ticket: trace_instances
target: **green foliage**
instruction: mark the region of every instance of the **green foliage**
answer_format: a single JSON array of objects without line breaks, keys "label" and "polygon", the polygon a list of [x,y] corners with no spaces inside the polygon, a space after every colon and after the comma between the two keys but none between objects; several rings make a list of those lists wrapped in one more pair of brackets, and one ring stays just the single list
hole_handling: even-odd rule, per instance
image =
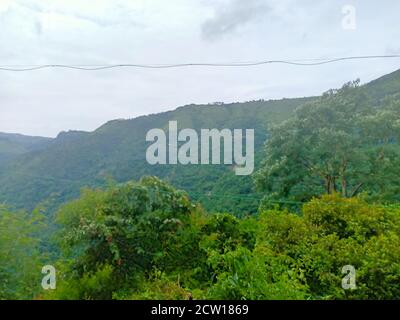
[{"label": "green foliage", "polygon": [[[63,258],[59,261],[62,277],[57,291],[42,296],[47,299],[187,299],[191,296],[195,299],[395,299],[400,297],[400,250],[400,209],[369,204],[358,198],[345,199],[337,195],[327,195],[305,204],[300,215],[277,209],[265,211],[258,216],[237,218],[229,214],[206,214],[190,203],[184,194],[155,178],[144,178],[139,182],[113,186],[105,190],[85,190],[81,198],[62,207],[58,214],[58,221],[64,225],[61,239],[65,246]],[[342,288],[342,268],[347,264],[356,268],[356,290],[346,290]]]},{"label": "green foliage", "polygon": [[[94,294],[92,290],[86,291],[85,281],[75,287],[82,288],[78,298],[111,298],[114,289],[136,281],[131,276],[143,274],[155,267],[168,265],[168,268],[174,268],[174,254],[178,254],[189,263],[191,251],[182,247],[183,243],[175,240],[180,236],[180,231],[190,220],[197,208],[189,202],[187,196],[155,178],[144,178],[138,183],[129,183],[122,185],[115,185],[105,191],[97,190],[85,190],[81,198],[62,207],[58,214],[57,221],[63,225],[62,242],[66,255],[70,261],[74,261],[72,280],[79,279],[94,281],[100,276],[102,280],[106,275],[112,285]],[[111,267],[106,269],[108,273],[100,272],[107,266]]]},{"label": "green foliage", "polygon": [[255,176],[258,188],[268,194],[264,202],[264,207],[271,200],[289,200],[306,201],[315,196],[339,192],[344,197],[353,197],[363,192],[375,200],[394,202],[398,200],[400,181],[397,173],[400,169],[400,149],[398,144],[400,140],[400,106],[398,97],[390,97],[379,107],[372,106],[364,88],[359,86],[357,81],[345,85],[342,89],[329,91],[316,101],[297,109],[294,117],[270,129],[270,137],[266,144],[265,153],[266,157],[262,167]]},{"label": "green foliage", "polygon": [[164,273],[160,271],[155,270],[148,278],[140,284],[140,291],[135,293],[128,296],[123,295],[118,293],[114,295],[114,299],[122,299],[145,300],[188,300],[191,295],[191,293],[183,288],[182,288],[178,277],[175,279],[171,279]]},{"label": "green foliage", "polygon": [[[187,106],[171,112],[123,121],[111,121],[92,133],[78,132],[61,133],[51,144],[46,142],[31,153],[26,148],[36,148],[32,140],[17,136],[0,136],[0,198],[18,207],[33,208],[39,201],[46,209],[46,216],[51,225],[47,228],[42,208],[30,213],[0,206],[0,299],[347,299],[400,299],[400,207],[400,184],[398,172],[400,168],[400,104],[397,72],[362,87],[357,82],[349,83],[339,90],[332,90],[320,97],[216,106]],[[265,152],[256,152],[256,166],[263,162],[255,178],[260,194],[253,195],[252,177],[236,177],[230,166],[149,166],[145,160],[145,133],[154,127],[164,128],[169,120],[177,120],[181,127],[204,128],[254,128],[256,132],[256,151],[268,135]],[[41,267],[50,261],[57,269],[57,290],[41,291]],[[342,289],[342,268],[351,264],[356,270],[356,289]],[[2,151],[8,158],[22,153],[15,161],[2,162]],[[145,177],[133,182],[148,173],[164,178]],[[170,182],[189,193],[172,188]],[[260,206],[258,199],[262,195],[266,196]],[[279,207],[276,202],[287,204]]]},{"label": "green foliage", "polygon": [[42,260],[45,257],[40,255],[40,242],[38,238],[38,233],[44,228],[43,221],[43,217],[37,210],[30,214],[22,211],[16,212],[11,212],[5,206],[0,206],[0,300],[5,299],[32,299],[40,289]]},{"label": "green foliage", "polygon": [[[392,209],[370,205],[359,199],[346,199],[333,195],[313,200],[304,206],[302,217],[278,211],[268,211],[261,216],[261,223],[266,226],[265,233],[259,240],[258,244],[266,250],[276,249],[283,264],[289,269],[298,274],[308,289],[312,298],[325,299],[388,299],[399,298],[400,260],[399,250],[394,248],[399,242],[399,209]],[[357,290],[343,290],[340,284],[343,277],[341,270],[344,265],[352,265],[356,268]]]}]

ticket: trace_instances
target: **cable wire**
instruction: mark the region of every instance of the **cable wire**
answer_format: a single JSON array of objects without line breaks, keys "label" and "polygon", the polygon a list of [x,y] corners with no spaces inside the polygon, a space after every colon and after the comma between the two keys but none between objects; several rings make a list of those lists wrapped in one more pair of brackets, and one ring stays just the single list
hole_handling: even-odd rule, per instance
[{"label": "cable wire", "polygon": [[283,64],[299,66],[316,66],[328,64],[336,62],[354,60],[379,59],[400,58],[400,55],[371,55],[367,56],[352,56],[329,59],[314,59],[292,60],[269,60],[250,62],[216,63],[191,63],[169,64],[124,64],[102,65],[78,65],[56,64],[34,65],[25,67],[11,66],[0,66],[0,71],[11,71],[18,72],[31,71],[50,68],[56,68],[71,69],[87,71],[94,71],[118,68],[134,68],[157,69],[164,69],[190,67],[247,67],[264,65],[269,64]]}]

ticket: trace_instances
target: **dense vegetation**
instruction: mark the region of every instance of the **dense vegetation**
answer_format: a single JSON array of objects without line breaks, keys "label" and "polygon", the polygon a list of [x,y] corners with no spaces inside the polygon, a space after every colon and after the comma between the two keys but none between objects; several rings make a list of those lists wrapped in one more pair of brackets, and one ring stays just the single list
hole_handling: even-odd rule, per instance
[{"label": "dense vegetation", "polygon": [[[0,206],[0,299],[300,299],[400,299],[400,145],[400,101],[397,72],[366,86],[359,86],[358,81],[348,83],[338,90],[331,90],[320,97],[222,106],[185,107],[172,112],[125,121],[110,122],[92,133],[78,132],[64,133],[46,145],[0,167],[0,195],[8,203]],[[257,171],[252,177],[238,177],[226,166],[148,166],[143,158],[146,146],[140,138],[149,128],[164,127],[170,119],[178,120],[180,127],[239,128],[251,127],[256,129]],[[41,287],[41,267],[46,264],[55,265],[57,272],[57,289],[45,291]],[[356,289],[344,289],[342,267],[352,265],[356,271]],[[254,194],[252,179],[258,189]]]},{"label": "dense vegetation", "polygon": [[[327,195],[303,205],[300,215],[276,208],[264,211],[256,216],[237,218],[229,214],[206,214],[202,208],[192,204],[187,195],[156,178],[147,177],[138,182],[111,186],[105,190],[84,190],[80,198],[61,207],[57,215],[57,222],[63,226],[56,239],[64,251],[55,264],[58,271],[57,290],[46,292],[40,289],[40,281],[32,281],[41,269],[33,261],[20,261],[24,267],[15,274],[11,284],[20,284],[21,294],[38,299],[183,299],[189,298],[228,299],[391,299],[400,297],[400,208],[371,205],[360,199],[346,199],[337,195]],[[38,244],[28,239],[33,231],[28,228],[19,232],[25,241],[17,242],[9,237],[1,242],[12,247],[14,257],[19,257],[17,250],[27,251],[26,243],[33,247]],[[357,272],[357,289],[343,290],[341,268],[346,265],[353,265]],[[2,298],[15,298],[17,293],[2,290]],[[18,226],[31,225],[30,220],[18,221]],[[2,219],[11,219],[9,215],[2,215]],[[8,263],[16,267],[16,261],[12,260]]]},{"label": "dense vegetation", "polygon": [[[15,208],[33,210],[40,202],[52,200],[54,210],[64,202],[78,197],[81,188],[87,186],[96,187],[106,185],[110,176],[120,183],[139,179],[145,175],[155,175],[177,187],[185,190],[196,200],[200,201],[209,212],[226,211],[238,215],[257,212],[258,202],[263,196],[255,190],[252,178],[248,176],[236,177],[230,166],[197,166],[169,165],[151,166],[147,164],[145,157],[146,144],[145,137],[148,130],[155,128],[163,128],[167,130],[169,120],[177,120],[179,128],[193,128],[197,130],[201,128],[251,128],[255,129],[256,170],[261,168],[261,163],[265,156],[262,146],[267,138],[267,128],[289,119],[297,108],[316,100],[316,98],[285,99],[274,101],[258,101],[217,105],[190,105],[168,112],[135,118],[135,119],[110,121],[93,132],[70,131],[61,133],[57,138],[47,142],[44,148],[34,149],[30,152],[24,152],[16,158],[12,155],[13,161],[6,166],[0,163],[0,200]],[[376,107],[381,106],[385,98],[400,93],[400,70],[360,87],[362,94]],[[10,155],[11,149],[3,147],[0,140],[0,154]],[[228,199],[222,196],[227,194],[235,196]],[[243,201],[243,196],[255,193]]]},{"label": "dense vegetation", "polygon": [[82,187],[89,186],[94,187],[106,185],[110,177],[121,183],[139,179],[145,175],[155,175],[188,192],[195,199],[201,201],[209,211],[229,211],[237,215],[257,212],[259,195],[244,202],[233,199],[226,201],[218,195],[228,194],[241,196],[254,192],[252,178],[248,176],[237,177],[230,166],[164,165],[153,166],[148,164],[145,158],[146,150],[149,144],[145,139],[147,131],[154,128],[163,128],[168,131],[168,120],[177,120],[179,128],[192,128],[198,131],[202,128],[216,128],[220,129],[251,128],[255,129],[256,164],[261,158],[261,148],[266,138],[266,124],[279,122],[288,118],[295,108],[315,98],[302,98],[300,99],[286,99],[275,101],[258,101],[217,105],[191,105],[179,108],[173,111],[125,120],[115,120],[107,123],[93,132],[70,131],[62,133],[44,149],[24,154],[4,167],[0,167],[0,199],[13,207],[31,209],[44,201],[52,200],[54,209],[64,202],[78,197]]},{"label": "dense vegetation", "polygon": [[400,95],[389,96],[379,105],[372,103],[366,92],[359,87],[357,81],[346,84],[339,90],[331,90],[312,103],[298,108],[293,117],[270,129],[270,135],[265,148],[265,157],[262,167],[256,175],[257,186],[268,195],[265,200],[289,200],[306,201],[317,195],[338,193],[347,198],[363,193],[372,199],[382,202],[400,202],[400,196],[400,134]]},{"label": "dense vegetation", "polygon": [[44,218],[39,211],[34,211],[31,215],[22,211],[16,212],[12,212],[3,206],[0,206],[0,299],[20,299],[32,297],[37,290],[41,280],[41,262],[45,257],[46,254],[41,250],[40,231],[44,230]]}]

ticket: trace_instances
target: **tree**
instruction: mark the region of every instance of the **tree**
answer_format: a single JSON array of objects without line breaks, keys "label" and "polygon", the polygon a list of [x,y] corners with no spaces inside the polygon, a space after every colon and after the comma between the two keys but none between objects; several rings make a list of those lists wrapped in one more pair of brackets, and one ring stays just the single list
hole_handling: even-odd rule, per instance
[{"label": "tree", "polygon": [[[64,250],[64,257],[59,263],[66,280],[60,283],[61,288],[56,294],[57,298],[88,299],[111,299],[116,290],[127,287],[133,292],[142,281],[142,277],[156,268],[170,271],[192,263],[197,257],[191,244],[197,245],[198,241],[194,231],[191,237],[182,231],[186,227],[193,232],[190,222],[197,209],[189,200],[186,194],[153,177],[143,177],[139,183],[133,182],[112,186],[105,190],[85,190],[80,198],[65,205],[58,211],[57,220],[63,231],[59,236]],[[177,237],[186,238],[186,243],[177,241]]]},{"label": "tree", "polygon": [[382,188],[387,188],[390,180],[390,187],[398,189],[400,180],[396,177],[387,180],[387,172],[400,169],[399,157],[400,151],[398,146],[399,136],[400,103],[397,96],[386,100],[383,106],[375,107],[370,102],[366,93],[357,81],[346,83],[341,89],[328,91],[317,101],[297,109],[293,117],[279,125],[270,128],[270,136],[266,143],[264,163],[255,176],[256,185],[262,191],[267,192],[267,199],[286,199],[304,201],[311,199],[315,195],[339,193],[344,197],[354,197],[362,191],[373,195],[395,194],[393,192],[382,192]]},{"label": "tree", "polygon": [[[305,204],[301,209],[301,215],[277,208],[264,211],[257,215],[241,218],[235,217],[227,213],[207,214],[189,201],[185,194],[155,178],[144,178],[139,183],[135,182],[111,186],[104,190],[85,190],[80,198],[63,206],[58,213],[58,220],[63,226],[60,236],[64,246],[63,255],[57,263],[57,290],[44,293],[42,297],[49,299],[162,299],[247,299],[395,299],[400,296],[400,236],[400,207],[372,205],[357,197],[348,199],[337,195],[326,195]],[[352,265],[356,271],[356,290],[347,290],[342,287],[342,267]]]},{"label": "tree", "polygon": [[23,211],[13,212],[4,206],[0,206],[0,300],[5,299],[31,299],[39,292],[42,276],[41,271],[42,265],[40,251],[40,242],[38,234],[43,230],[44,225],[43,223],[44,219],[39,211],[34,211],[31,215]]}]

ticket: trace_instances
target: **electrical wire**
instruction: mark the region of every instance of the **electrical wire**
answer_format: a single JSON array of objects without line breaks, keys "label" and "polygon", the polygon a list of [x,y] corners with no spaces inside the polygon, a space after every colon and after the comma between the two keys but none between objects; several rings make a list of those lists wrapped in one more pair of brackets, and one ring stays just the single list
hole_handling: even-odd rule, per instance
[{"label": "electrical wire", "polygon": [[299,66],[318,66],[337,62],[353,60],[378,59],[400,58],[400,55],[369,55],[367,56],[352,56],[329,59],[277,60],[269,60],[250,62],[216,63],[190,63],[168,64],[123,64],[101,65],[78,65],[56,64],[35,65],[27,66],[6,66],[4,65],[0,66],[0,71],[10,71],[17,72],[32,71],[51,68],[72,69],[86,71],[95,71],[118,68],[134,68],[157,69],[164,69],[190,67],[249,67],[270,64],[283,64]]}]

